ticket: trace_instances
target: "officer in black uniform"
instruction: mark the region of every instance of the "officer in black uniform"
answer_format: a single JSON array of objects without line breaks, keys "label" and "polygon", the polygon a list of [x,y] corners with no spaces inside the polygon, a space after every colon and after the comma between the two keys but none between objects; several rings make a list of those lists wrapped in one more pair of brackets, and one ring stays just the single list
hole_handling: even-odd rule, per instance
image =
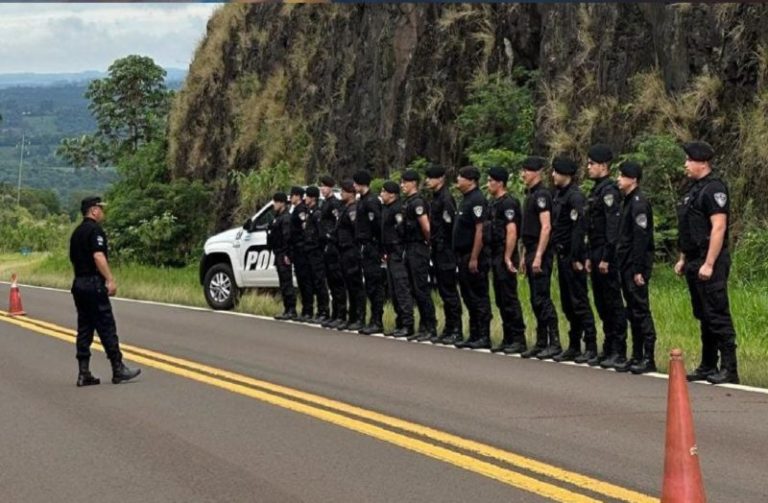
[{"label": "officer in black uniform", "polygon": [[92,375],[89,368],[91,354],[90,350],[95,330],[111,364],[113,372],[112,382],[116,384],[132,379],[139,375],[142,370],[128,368],[123,363],[115,322],[109,297],[115,295],[117,287],[108,262],[109,250],[107,238],[100,224],[104,218],[104,206],[100,197],[88,197],[81,201],[81,212],[84,218],[71,236],[69,253],[75,276],[71,290],[77,311],[77,320],[76,355],[79,366],[77,387],[100,384],[100,379]]},{"label": "officer in black uniform", "polygon": [[552,244],[557,255],[558,277],[562,309],[570,324],[568,349],[552,358],[557,362],[572,361],[581,356],[581,339],[583,335],[585,345],[585,357],[579,360],[586,361],[597,356],[596,330],[592,310],[589,302],[586,269],[587,252],[585,239],[586,233],[586,220],[585,216],[586,198],[573,180],[578,167],[575,161],[565,157],[556,157],[553,162],[553,177],[556,190],[553,202],[553,227]]},{"label": "officer in black uniform", "polygon": [[384,183],[380,196],[383,202],[382,215],[382,229],[381,234],[384,256],[387,266],[387,271],[392,299],[396,314],[396,328],[393,332],[384,334],[396,337],[411,337],[414,333],[413,299],[405,257],[406,250],[404,242],[404,216],[402,212],[402,204],[399,196],[400,190],[398,184],[391,180]]},{"label": "officer in black uniform", "polygon": [[517,247],[521,218],[521,209],[518,199],[506,191],[506,184],[509,176],[507,170],[499,167],[490,167],[488,174],[487,188],[491,198],[484,240],[491,253],[491,264],[496,303],[502,319],[503,339],[499,347],[491,348],[495,352],[502,351],[509,354],[516,354],[526,351],[525,325],[517,289],[517,265],[520,259]]},{"label": "officer in black uniform", "polygon": [[[685,164],[686,174],[693,182],[678,207],[680,257],[675,267],[676,274],[685,276],[690,293],[694,315],[700,322],[702,349],[701,363],[688,377],[689,381],[706,380],[712,384],[739,383],[736,352],[736,335],[730,312],[727,285],[731,261],[728,249],[729,204],[728,189],[724,181],[712,173],[711,160],[714,156],[713,148],[705,142],[697,141],[683,145],[687,156]],[[720,358],[720,369],[718,372],[718,349]]]},{"label": "officer in black uniform", "polygon": [[455,343],[457,347],[476,349],[491,347],[490,335],[491,311],[489,296],[488,276],[490,262],[488,250],[483,246],[483,226],[487,216],[487,202],[478,187],[480,171],[475,166],[465,166],[458,171],[457,186],[463,196],[453,228],[453,246],[457,259],[460,290],[469,315],[469,337],[467,341]]},{"label": "officer in black uniform", "polygon": [[523,208],[522,227],[522,238],[524,252],[519,269],[528,276],[531,306],[537,321],[536,344],[520,355],[524,358],[538,357],[551,358],[561,352],[557,314],[551,299],[550,286],[553,263],[553,255],[550,241],[551,233],[552,193],[542,182],[541,173],[546,163],[542,157],[532,156],[523,160],[521,176],[527,189]]},{"label": "officer in black uniform", "polygon": [[365,287],[371,309],[370,323],[358,332],[365,335],[383,333],[384,275],[381,265],[381,204],[377,196],[370,191],[371,174],[365,170],[360,170],[352,177],[359,197],[357,204],[356,238],[360,247],[361,261],[365,283]]},{"label": "officer in black uniform", "polygon": [[277,272],[284,310],[282,314],[275,316],[276,320],[291,320],[297,317],[296,308],[296,298],[293,280],[292,263],[290,257],[291,227],[291,215],[287,207],[287,195],[283,192],[276,192],[272,198],[274,211],[276,216],[269,226],[267,241],[268,248],[273,252],[275,267]]},{"label": "officer in black uniform", "polygon": [[419,174],[414,170],[406,170],[401,176],[401,186],[405,198],[402,203],[403,223],[402,221],[406,263],[412,293],[420,315],[419,332],[409,337],[423,342],[437,337],[437,323],[434,304],[432,300],[429,279],[430,255],[430,235],[429,208],[427,204],[420,195],[418,188],[420,180]]},{"label": "officer in black uniform", "polygon": [[318,204],[320,192],[316,186],[311,186],[306,189],[305,200],[307,207],[308,215],[304,223],[304,252],[308,259],[313,295],[317,305],[316,316],[308,321],[314,324],[321,324],[329,319],[329,296],[325,273],[325,265],[323,252],[324,242],[321,223],[322,215]]},{"label": "officer in black uniform", "polygon": [[307,322],[312,320],[314,311],[313,300],[313,291],[311,267],[309,260],[304,250],[304,225],[309,215],[308,209],[304,201],[304,191],[303,187],[293,186],[290,193],[292,207],[291,218],[291,239],[290,243],[291,257],[301,299],[302,308],[300,317],[295,318],[296,321]]},{"label": "officer in black uniform", "polygon": [[431,255],[438,291],[443,302],[445,325],[442,333],[430,340],[434,343],[452,344],[463,341],[462,330],[462,307],[457,288],[457,266],[456,259],[452,246],[453,223],[456,213],[456,205],[453,197],[446,182],[444,166],[432,165],[426,171],[426,187],[434,193],[430,206],[430,225]]},{"label": "officer in black uniform", "polygon": [[619,372],[630,371],[634,374],[654,372],[656,368],[654,355],[656,335],[650,308],[648,284],[651,276],[654,255],[653,216],[651,205],[638,186],[643,173],[640,165],[631,161],[625,161],[619,167],[618,186],[623,196],[617,255],[621,273],[622,289],[627,308],[627,315],[632,331],[632,359],[621,365],[615,363],[614,368]]},{"label": "officer in black uniform", "polygon": [[595,144],[588,150],[588,175],[595,182],[588,198],[588,257],[586,267],[591,276],[593,296],[597,310],[603,324],[604,339],[602,354],[585,360],[586,354],[575,360],[579,363],[587,362],[591,366],[600,365],[604,368],[612,368],[617,363],[623,365],[626,359],[626,316],[625,307],[622,300],[620,275],[615,253],[619,227],[621,198],[616,182],[609,177],[610,169],[609,164],[613,158],[613,152],[607,145]]},{"label": "officer in black uniform", "polygon": [[365,293],[363,283],[362,268],[360,256],[360,248],[355,236],[356,232],[357,207],[354,184],[352,180],[347,179],[341,182],[341,199],[342,205],[335,231],[335,240],[338,246],[348,301],[348,319],[343,323],[339,324],[336,328],[342,330],[358,331],[363,328],[365,315]]},{"label": "officer in black uniform", "polygon": [[331,318],[321,325],[326,328],[336,328],[346,321],[347,313],[347,301],[346,292],[340,259],[339,249],[335,237],[335,228],[342,209],[342,201],[334,195],[335,180],[328,175],[321,177],[320,193],[324,199],[320,207],[321,218],[320,223],[326,278],[331,297]]}]

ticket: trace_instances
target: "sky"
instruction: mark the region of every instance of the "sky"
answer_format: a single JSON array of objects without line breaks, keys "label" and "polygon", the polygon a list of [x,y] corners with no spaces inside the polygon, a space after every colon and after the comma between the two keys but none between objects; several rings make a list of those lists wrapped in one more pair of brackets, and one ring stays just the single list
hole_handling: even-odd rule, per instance
[{"label": "sky", "polygon": [[0,73],[66,73],[90,70],[105,71],[114,60],[132,54],[150,56],[160,66],[187,69],[195,49],[204,35],[207,21],[219,4],[156,3],[130,4],[0,3]]}]

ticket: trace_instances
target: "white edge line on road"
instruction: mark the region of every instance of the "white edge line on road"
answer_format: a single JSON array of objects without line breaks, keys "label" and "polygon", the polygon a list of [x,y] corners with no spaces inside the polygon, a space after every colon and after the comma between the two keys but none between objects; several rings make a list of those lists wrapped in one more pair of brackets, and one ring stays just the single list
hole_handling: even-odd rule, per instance
[{"label": "white edge line on road", "polygon": [[[268,316],[228,311],[219,311],[208,308],[144,300],[114,297],[113,300],[125,302],[183,309],[225,315],[244,317],[280,323],[281,321]],[[768,395],[768,389],[744,385],[730,384],[721,384],[716,387]],[[37,289],[58,292],[70,293],[69,290],[57,288],[29,285],[19,283],[20,287]],[[561,365],[565,364],[581,368],[589,368],[602,371],[616,372],[612,369],[605,369],[577,364],[573,362],[560,362]],[[509,355],[502,353],[493,353],[487,349],[471,350],[477,352],[491,354],[496,356],[520,358],[519,355]],[[654,373],[641,374],[642,376],[668,380],[668,374]],[[401,338],[394,338],[375,333],[374,337],[403,342],[414,342]],[[435,345],[426,341],[422,343],[435,347],[455,350],[468,348],[457,348],[441,344]],[[293,322],[289,323],[315,328],[322,328],[312,324]],[[697,381],[690,383],[709,386],[713,386],[705,381]],[[358,333],[344,330],[338,332],[358,335]],[[551,360],[536,360],[548,363],[558,363]],[[10,285],[10,282],[0,281],[0,284]]]}]

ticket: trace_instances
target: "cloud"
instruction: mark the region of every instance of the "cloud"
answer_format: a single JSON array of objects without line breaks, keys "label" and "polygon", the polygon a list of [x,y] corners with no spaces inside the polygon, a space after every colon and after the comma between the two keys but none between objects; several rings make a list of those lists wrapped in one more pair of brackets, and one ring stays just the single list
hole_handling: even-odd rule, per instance
[{"label": "cloud", "polygon": [[115,59],[132,54],[150,56],[159,64],[166,67],[187,67],[198,43],[204,37],[207,20],[218,5],[206,4],[79,4],[0,4],[0,33],[4,42],[0,46],[0,73],[31,72],[47,73],[56,72],[75,72],[87,70],[105,70]]}]

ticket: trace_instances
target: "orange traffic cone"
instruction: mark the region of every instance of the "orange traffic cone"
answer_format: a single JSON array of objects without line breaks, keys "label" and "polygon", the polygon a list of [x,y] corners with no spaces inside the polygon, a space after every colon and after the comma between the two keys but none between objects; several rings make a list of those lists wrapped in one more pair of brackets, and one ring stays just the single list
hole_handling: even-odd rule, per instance
[{"label": "orange traffic cone", "polygon": [[688,393],[687,382],[680,349],[673,349],[670,355],[667,416],[664,475],[661,503],[705,503],[706,499],[695,438],[692,415]]},{"label": "orange traffic cone", "polygon": [[9,316],[20,316],[26,314],[22,307],[22,303],[20,291],[17,282],[17,278],[16,274],[12,274],[12,282],[10,291],[9,306]]}]

